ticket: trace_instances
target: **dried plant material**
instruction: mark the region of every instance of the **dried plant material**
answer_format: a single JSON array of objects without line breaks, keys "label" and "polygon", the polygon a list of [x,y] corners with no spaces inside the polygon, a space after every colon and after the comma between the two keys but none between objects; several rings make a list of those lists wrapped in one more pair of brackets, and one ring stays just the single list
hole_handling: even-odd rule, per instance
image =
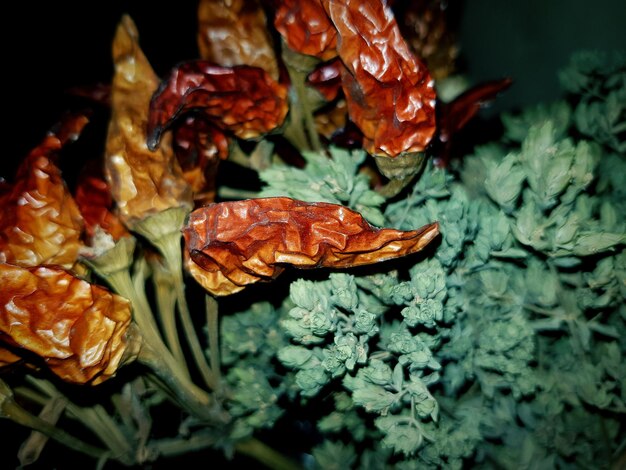
[{"label": "dried plant material", "polygon": [[247,285],[263,280],[268,281],[279,275],[287,264],[302,268],[331,267],[343,268],[375,263],[417,252],[429,243],[438,233],[438,223],[431,224],[414,231],[405,232],[391,229],[377,229],[365,221],[360,214],[340,205],[327,203],[308,203],[288,198],[262,198],[214,204],[196,210],[191,214],[187,225],[183,231],[191,261],[204,271],[199,274],[195,266],[190,271],[209,293],[216,295],[227,295],[241,290]]},{"label": "dried plant material", "polygon": [[[0,368],[19,362],[22,358],[5,348],[0,345]],[[0,334],[0,343],[1,345],[3,336],[4,335]]]},{"label": "dried plant material", "polygon": [[14,184],[4,184],[0,192],[0,261],[27,266],[50,264],[71,268],[76,261],[81,244],[80,240],[83,224],[82,218],[78,208],[62,178],[60,170],[53,162],[57,153],[67,141],[75,140],[87,121],[85,116],[77,116],[65,120],[45,138],[43,142],[30,153],[19,167]]},{"label": "dried plant material", "polygon": [[434,84],[427,69],[410,50],[403,38],[390,8],[382,1],[364,3],[352,0],[322,0],[324,7],[338,32],[338,53],[345,67],[342,77],[342,84],[347,100],[350,117],[364,134],[364,149],[373,155],[393,157],[406,153],[423,152],[435,133],[435,96]]},{"label": "dried plant material", "polygon": [[312,72],[307,76],[307,84],[315,88],[326,100],[331,101],[337,98],[341,90],[341,79],[342,71],[344,67],[342,63],[339,59],[336,58],[321,64]]},{"label": "dried plant material", "polygon": [[437,138],[443,144],[435,161],[437,166],[444,167],[448,164],[450,157],[450,146],[452,137],[466,125],[476,114],[480,109],[488,104],[495,99],[498,94],[508,88],[513,83],[509,77],[504,79],[495,80],[479,84],[469,89],[448,103],[441,103],[439,106],[439,113],[437,118],[438,130]]},{"label": "dried plant material", "polygon": [[314,56],[326,60],[336,56],[337,36],[337,31],[326,14],[320,0],[284,0],[279,3],[275,13],[274,26],[282,36],[289,48],[299,53]]},{"label": "dried plant material", "polygon": [[449,9],[454,6],[443,0],[416,0],[409,2],[396,2],[393,6],[403,36],[411,48],[426,64],[431,74],[436,81],[442,79],[453,73],[456,67],[456,61],[459,51],[456,40],[455,33],[450,25],[449,14]]},{"label": "dried plant material", "polygon": [[225,134],[200,116],[190,115],[179,121],[173,129],[173,148],[177,159],[182,169],[184,178],[190,186],[193,193],[193,198],[196,206],[204,205],[213,202],[216,194],[215,180],[220,160],[225,160],[229,153],[229,143]]},{"label": "dried plant material", "polygon": [[0,292],[0,329],[3,341],[12,346],[25,349],[41,357],[54,373],[69,382],[97,384],[114,375],[123,360],[127,345],[126,335],[131,319],[131,307],[127,300],[113,294],[101,287],[90,284],[73,276],[64,270],[50,267],[38,267],[24,268],[7,264],[0,264],[0,284],[4,287]]},{"label": "dried plant material", "polygon": [[124,16],[117,29],[113,44],[113,58],[115,69],[111,93],[112,114],[107,136],[105,162],[105,176],[110,186],[113,198],[116,202],[119,216],[123,223],[132,229],[140,221],[151,215],[173,207],[192,207],[191,190],[183,178],[182,173],[171,148],[171,135],[164,136],[162,144],[158,150],[150,151],[146,145],[146,133],[149,106],[152,95],[157,88],[159,81],[138,44],[138,33],[130,17]]},{"label": "dried plant material", "polygon": [[117,241],[122,237],[130,235],[128,231],[117,216],[112,212],[113,206],[113,201],[108,183],[105,180],[103,176],[99,175],[95,167],[92,166],[85,169],[80,176],[75,192],[74,198],[79,208],[84,220],[85,228],[85,233],[88,245],[93,245],[95,236],[96,238],[99,232],[103,232],[109,235],[113,241]]},{"label": "dried plant material", "polygon": [[191,110],[196,110],[217,127],[243,139],[256,138],[273,130],[282,124],[288,111],[287,96],[287,88],[274,80],[262,68],[246,66],[225,67],[217,66],[207,61],[195,61],[184,63],[174,68],[168,78],[154,95],[150,105],[150,117],[148,125],[148,146],[153,149],[158,147],[163,131],[182,114]]},{"label": "dried plant material", "polygon": [[274,80],[278,80],[279,72],[273,45],[267,26],[267,20],[261,5],[255,0],[201,0],[198,5],[198,44],[201,58],[222,66],[248,65],[263,68]]}]

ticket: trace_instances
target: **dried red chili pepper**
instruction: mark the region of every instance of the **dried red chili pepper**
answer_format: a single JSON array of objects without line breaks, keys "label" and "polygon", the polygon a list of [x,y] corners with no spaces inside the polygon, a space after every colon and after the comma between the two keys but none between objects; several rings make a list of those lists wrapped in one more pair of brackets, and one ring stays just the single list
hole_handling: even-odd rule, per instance
[{"label": "dried red chili pepper", "polygon": [[228,157],[229,149],[229,143],[225,134],[200,116],[190,115],[177,122],[173,129],[173,149],[183,172],[183,176],[192,189],[194,201],[196,206],[204,205],[213,202],[215,197],[215,179],[220,160],[224,160]]},{"label": "dried red chili pepper", "polygon": [[248,65],[263,68],[274,80],[278,80],[279,73],[272,40],[267,27],[267,20],[261,5],[255,0],[200,0],[198,7],[198,42],[201,58],[222,66]]},{"label": "dried red chili pepper", "polygon": [[113,206],[113,201],[108,183],[105,181],[104,176],[100,174],[101,166],[92,165],[84,168],[79,178],[75,191],[74,197],[84,220],[86,236],[88,245],[92,245],[94,237],[101,231],[111,236],[113,241],[117,241],[124,236],[130,236],[130,234],[117,216],[112,212]]},{"label": "dried red chili pepper", "polygon": [[501,92],[508,88],[513,83],[510,78],[490,81],[479,84],[469,89],[448,103],[440,103],[437,116],[438,128],[437,138],[443,144],[435,160],[437,166],[444,167],[448,164],[450,157],[450,145],[453,135],[462,129],[476,114],[480,109],[490,103]]},{"label": "dried red chili pepper", "polygon": [[158,86],[159,80],[139,46],[137,29],[129,16],[124,16],[117,29],[113,43],[113,58],[115,69],[111,92],[112,113],[107,136],[105,160],[105,176],[110,186],[112,195],[117,204],[118,216],[127,227],[134,229],[137,223],[156,213],[160,213],[168,209],[181,207],[192,208],[191,190],[183,178],[181,170],[174,156],[170,143],[171,135],[166,135],[160,149],[150,152],[146,146],[146,133],[149,105],[152,95]]},{"label": "dried red chili pepper", "polygon": [[318,57],[325,61],[336,56],[337,36],[337,31],[326,14],[320,0],[282,0],[277,7],[274,20],[274,26],[291,49],[300,53]]},{"label": "dried red chili pepper", "polygon": [[75,277],[62,269],[42,266],[25,268],[3,263],[0,267],[0,283],[3,287],[0,292],[0,339],[6,344],[29,351],[41,357],[52,372],[69,382],[97,384],[112,376],[126,359],[127,341],[126,334],[131,321],[131,307],[127,300],[113,294],[101,287],[90,284]]},{"label": "dried red chili pepper", "polygon": [[344,67],[342,62],[337,58],[323,63],[307,76],[307,84],[316,88],[326,100],[331,101],[337,98],[341,90],[341,79],[342,71]]},{"label": "dried red chili pepper", "polygon": [[420,251],[438,234],[438,224],[434,223],[413,231],[374,228],[362,218],[360,214],[340,205],[325,203],[308,203],[287,198],[263,198],[214,204],[198,209],[191,213],[187,226],[183,230],[187,248],[192,262],[191,273],[213,295],[226,295],[242,290],[246,285],[260,281],[273,279],[281,273],[287,264],[302,268],[330,267],[341,268],[370,264]]},{"label": "dried red chili pepper", "polygon": [[373,155],[395,157],[407,153],[422,152],[433,137],[435,130],[435,96],[434,83],[425,66],[410,50],[403,38],[390,8],[382,1],[364,3],[353,0],[322,0],[323,5],[338,34],[338,53],[345,67],[342,77],[343,89],[347,99],[350,117],[364,133],[364,149]]},{"label": "dried red chili pepper", "polygon": [[148,146],[152,149],[157,148],[164,130],[183,113],[192,109],[198,111],[217,127],[244,139],[256,138],[271,131],[282,124],[288,111],[287,99],[287,88],[275,81],[261,68],[247,66],[221,67],[206,61],[192,61],[175,67],[168,78],[154,95],[150,105],[150,116],[148,124]]},{"label": "dried red chili pepper", "polygon": [[7,262],[27,266],[34,266],[42,264],[55,264],[69,269],[75,264],[81,244],[80,238],[83,226],[83,221],[78,208],[62,178],[60,170],[53,162],[57,157],[57,153],[67,141],[75,140],[88,120],[84,115],[67,116],[25,159],[19,166],[14,184],[5,184],[0,193],[0,262]]}]

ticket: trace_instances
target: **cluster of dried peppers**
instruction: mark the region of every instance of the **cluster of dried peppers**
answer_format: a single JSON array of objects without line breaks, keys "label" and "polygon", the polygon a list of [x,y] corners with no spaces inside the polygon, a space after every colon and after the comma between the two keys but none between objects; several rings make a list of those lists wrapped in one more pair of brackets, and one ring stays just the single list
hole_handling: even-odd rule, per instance
[{"label": "cluster of dried peppers", "polygon": [[[217,164],[228,157],[232,140],[257,139],[286,125],[291,93],[306,71],[306,82],[330,102],[343,94],[345,107],[337,106],[359,130],[362,146],[375,157],[383,174],[405,182],[418,172],[425,150],[435,136],[444,143],[474,115],[480,103],[491,98],[510,83],[494,82],[467,94],[438,112],[439,132],[436,136],[435,89],[428,70],[403,38],[390,7],[382,0],[366,3],[349,0],[285,0],[277,3],[272,23],[283,39],[290,84],[277,61],[263,6],[257,2],[201,0],[198,9],[198,41],[202,60],[182,63],[161,84],[139,46],[137,29],[129,16],[122,17],[113,42],[114,77],[111,86],[97,88],[97,99],[111,107],[103,168],[89,167],[80,176],[73,196],[54,161],[63,144],[76,138],[88,120],[82,115],[66,121],[25,159],[13,183],[0,183],[0,366],[23,360],[47,367],[61,378],[70,382],[97,384],[114,375],[121,364],[137,358],[152,368],[169,394],[192,415],[208,422],[225,420],[213,407],[210,395],[192,382],[176,325],[182,324],[197,366],[209,388],[219,388],[219,364],[209,367],[197,338],[185,299],[183,268],[213,296],[231,295],[258,281],[271,281],[288,266],[300,268],[346,268],[383,261],[419,252],[439,234],[436,222],[412,231],[374,228],[356,212],[336,204],[308,203],[287,198],[261,198],[215,203]],[[154,315],[144,290],[146,265],[151,264],[155,282],[175,293],[157,298],[158,315]],[[82,278],[90,269],[119,293],[113,293]],[[316,57],[315,67],[305,70],[311,62],[296,63],[294,53]],[[209,314],[209,343],[217,334],[215,312]],[[215,341],[210,345],[212,362],[220,357]],[[141,254],[135,253],[136,244],[150,242]],[[299,88],[300,100],[307,102],[306,92]],[[181,232],[186,246],[181,252]]]}]

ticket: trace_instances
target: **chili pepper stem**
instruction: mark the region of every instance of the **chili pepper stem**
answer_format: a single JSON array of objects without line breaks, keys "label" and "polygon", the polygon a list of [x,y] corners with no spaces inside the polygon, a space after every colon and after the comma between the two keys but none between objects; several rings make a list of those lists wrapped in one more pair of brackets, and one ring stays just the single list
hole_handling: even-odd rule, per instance
[{"label": "chili pepper stem", "polygon": [[211,368],[215,377],[216,383],[219,387],[221,383],[221,364],[219,340],[219,327],[218,304],[216,299],[210,295],[205,295],[205,304],[207,320],[208,337],[209,345]]},{"label": "chili pepper stem", "polygon": [[[134,451],[117,424],[101,405],[96,405],[93,407],[82,407],[66,399],[66,409],[68,414],[86,427],[96,435],[110,450],[110,457],[115,459],[128,465],[134,464]],[[42,380],[29,376],[28,381],[51,398],[63,396],[53,384],[46,380]]]},{"label": "chili pepper stem", "polygon": [[42,419],[30,413],[19,405],[13,398],[12,390],[0,379],[0,416],[7,418],[18,424],[40,432],[48,436],[52,439],[74,450],[96,458],[101,458],[110,455],[110,452],[101,448],[89,444],[61,430]]},{"label": "chili pepper stem", "polygon": [[194,359],[204,381],[209,388],[215,388],[216,383],[201,346],[192,320],[190,315],[185,293],[185,288],[182,269],[181,238],[181,229],[189,212],[188,207],[173,207],[164,211],[151,215],[135,224],[132,229],[147,238],[153,245],[159,249],[164,259],[164,265],[171,275],[177,299],[179,318]]},{"label": "chili pepper stem", "polygon": [[183,408],[196,418],[213,422],[226,422],[228,419],[221,410],[215,408],[215,403],[209,394],[190,381],[187,376],[181,373],[176,363],[160,354],[146,343],[141,349],[138,358],[139,362],[149,367],[163,383]]},{"label": "chili pepper stem", "polygon": [[291,137],[294,143],[300,151],[307,150],[312,150],[318,152],[322,152],[322,147],[313,116],[313,103],[311,103],[307,92],[306,81],[307,75],[312,69],[314,64],[318,62],[317,59],[300,54],[290,49],[284,42],[282,56],[287,69],[291,84],[291,88],[289,92],[290,108],[292,115],[290,119],[294,125],[287,128],[284,133],[287,138]]},{"label": "chili pepper stem", "polygon": [[163,254],[168,268],[172,277],[177,298],[177,302],[179,317],[194,359],[204,381],[209,388],[215,389],[217,385],[215,374],[208,365],[204,352],[200,343],[191,317],[186,298],[184,281],[182,270],[182,260],[180,244],[181,236],[180,232],[169,234],[162,238],[159,246]]}]

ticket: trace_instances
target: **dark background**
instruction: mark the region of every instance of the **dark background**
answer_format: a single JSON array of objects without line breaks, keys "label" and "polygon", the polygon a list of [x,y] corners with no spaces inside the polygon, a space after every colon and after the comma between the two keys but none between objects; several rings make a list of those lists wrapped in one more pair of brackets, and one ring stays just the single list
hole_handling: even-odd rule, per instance
[{"label": "dark background", "polygon": [[[142,47],[157,73],[162,76],[177,62],[196,57],[196,1],[165,2],[161,1],[120,0],[94,2],[67,0],[59,2],[15,2],[5,11],[2,32],[2,124],[0,128],[0,177],[11,177],[17,163],[38,142],[66,109],[73,108],[85,103],[66,95],[65,90],[69,87],[109,82],[113,69],[110,54],[110,44],[118,21],[123,13],[129,13],[137,24]],[[514,84],[485,115],[505,110],[512,111],[523,105],[556,99],[559,95],[557,71],[568,62],[571,53],[582,48],[613,49],[626,48],[626,3],[622,0],[475,0],[460,2],[450,1],[459,15],[460,72],[465,73],[471,83],[508,76],[515,80]],[[14,468],[14,453],[26,434],[7,421],[0,419],[0,435],[4,454],[2,468]],[[62,451],[47,454],[37,468],[72,468],[83,461],[75,453]],[[93,140],[97,145],[78,147],[78,152],[98,152],[104,140],[104,125],[92,131],[88,128],[85,140]]]}]

